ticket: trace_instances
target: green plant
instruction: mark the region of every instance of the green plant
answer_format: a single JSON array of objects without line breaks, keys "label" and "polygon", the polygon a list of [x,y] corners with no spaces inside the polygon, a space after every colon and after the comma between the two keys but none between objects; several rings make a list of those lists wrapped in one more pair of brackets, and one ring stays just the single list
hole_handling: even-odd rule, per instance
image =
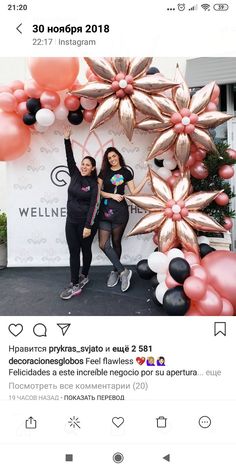
[{"label": "green plant", "polygon": [[5,213],[0,213],[0,244],[6,243],[7,241],[7,217]]}]

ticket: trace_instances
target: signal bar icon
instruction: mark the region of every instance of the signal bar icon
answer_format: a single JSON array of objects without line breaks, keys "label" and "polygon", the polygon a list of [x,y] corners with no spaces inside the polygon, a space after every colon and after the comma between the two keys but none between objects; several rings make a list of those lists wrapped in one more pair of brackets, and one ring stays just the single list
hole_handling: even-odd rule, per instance
[{"label": "signal bar icon", "polygon": [[210,11],[211,8],[210,4],[202,4],[201,7],[206,11]]},{"label": "signal bar icon", "polygon": [[198,9],[198,5],[195,5],[190,8],[189,7],[189,11],[194,11]]}]

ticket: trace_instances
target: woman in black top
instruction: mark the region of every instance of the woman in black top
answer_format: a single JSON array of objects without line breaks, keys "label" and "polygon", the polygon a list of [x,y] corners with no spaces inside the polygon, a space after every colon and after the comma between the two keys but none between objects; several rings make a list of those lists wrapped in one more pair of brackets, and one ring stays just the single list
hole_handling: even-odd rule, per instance
[{"label": "woman in black top", "polygon": [[98,177],[98,182],[102,198],[99,214],[99,246],[113,264],[113,269],[110,274],[107,283],[107,287],[114,287],[121,280],[121,290],[124,292],[129,288],[132,271],[124,267],[120,261],[122,248],[121,243],[123,234],[129,219],[128,206],[124,197],[125,187],[127,185],[131,194],[135,195],[139,192],[148,180],[147,175],[143,180],[138,187],[135,187],[133,179],[133,169],[126,167],[124,159],[120,152],[115,147],[109,147],[105,152],[103,159],[101,171]]},{"label": "woman in black top", "polygon": [[[96,217],[98,209],[98,198],[99,198],[97,181],[96,162],[93,157],[87,156],[81,161],[80,171],[76,165],[73,153],[70,139],[71,133],[71,127],[67,126],[64,130],[65,146],[68,167],[71,179],[68,191],[66,231],[66,237],[69,249],[70,255],[71,282],[68,288],[63,291],[60,295],[62,299],[68,299],[75,295],[79,294],[84,286],[89,282],[88,274],[92,258],[91,246],[97,230]],[[83,262],[82,272],[80,275],[80,254],[82,250]]]}]

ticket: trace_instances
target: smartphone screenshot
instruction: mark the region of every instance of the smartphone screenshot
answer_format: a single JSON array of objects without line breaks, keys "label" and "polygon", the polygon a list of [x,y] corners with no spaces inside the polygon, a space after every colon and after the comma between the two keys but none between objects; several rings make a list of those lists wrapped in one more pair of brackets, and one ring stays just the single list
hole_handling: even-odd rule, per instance
[{"label": "smartphone screenshot", "polygon": [[235,5],[232,0],[227,3],[151,0],[147,3],[102,0],[85,3],[69,0],[65,3],[28,1],[13,4],[2,0],[0,8],[0,358],[1,380],[0,407],[0,468],[6,472],[73,471],[186,472],[235,471],[236,378],[234,366],[236,338],[236,212],[235,186],[236,142],[236,52]]}]

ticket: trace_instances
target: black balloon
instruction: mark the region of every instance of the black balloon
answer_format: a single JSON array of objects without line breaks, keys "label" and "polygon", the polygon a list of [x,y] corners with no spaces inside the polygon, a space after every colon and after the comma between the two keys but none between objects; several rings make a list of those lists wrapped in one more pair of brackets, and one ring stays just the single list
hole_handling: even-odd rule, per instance
[{"label": "black balloon", "polygon": [[140,277],[147,280],[151,279],[155,274],[149,267],[148,264],[147,259],[144,259],[139,261],[136,267],[137,269],[137,271]]},{"label": "black balloon", "polygon": [[177,282],[181,284],[183,284],[186,278],[189,277],[190,273],[190,266],[188,262],[184,259],[180,257],[175,257],[177,258],[172,259],[169,265],[169,272],[173,279]]},{"label": "black balloon", "polygon": [[157,165],[159,167],[163,167],[163,160],[161,159],[156,159],[155,157],[154,161],[156,166]]},{"label": "black balloon", "polygon": [[153,289],[157,289],[156,288],[159,284],[158,280],[157,279],[157,274],[155,274],[151,279],[151,284]]},{"label": "black balloon", "polygon": [[152,75],[160,72],[158,68],[154,67],[150,67],[147,72],[147,75]]},{"label": "black balloon", "polygon": [[190,306],[190,299],[186,296],[184,292],[183,287],[179,286],[178,287],[172,288],[167,290],[164,296],[163,301],[163,307],[166,312],[168,315],[177,316],[181,316],[185,315],[188,310]]},{"label": "black balloon", "polygon": [[29,98],[26,103],[27,108],[30,113],[35,114],[41,109],[41,106],[40,99],[34,98]]},{"label": "black balloon", "polygon": [[29,126],[34,124],[36,123],[36,119],[34,115],[30,113],[26,113],[23,117],[23,121],[26,125],[30,125]]},{"label": "black balloon", "polygon": [[83,120],[83,114],[81,110],[79,109],[75,111],[70,111],[67,118],[70,123],[74,125],[80,125]]},{"label": "black balloon", "polygon": [[201,243],[199,246],[199,247],[201,258],[205,257],[205,256],[211,252],[212,252],[216,250],[210,246],[209,245],[205,243]]}]

